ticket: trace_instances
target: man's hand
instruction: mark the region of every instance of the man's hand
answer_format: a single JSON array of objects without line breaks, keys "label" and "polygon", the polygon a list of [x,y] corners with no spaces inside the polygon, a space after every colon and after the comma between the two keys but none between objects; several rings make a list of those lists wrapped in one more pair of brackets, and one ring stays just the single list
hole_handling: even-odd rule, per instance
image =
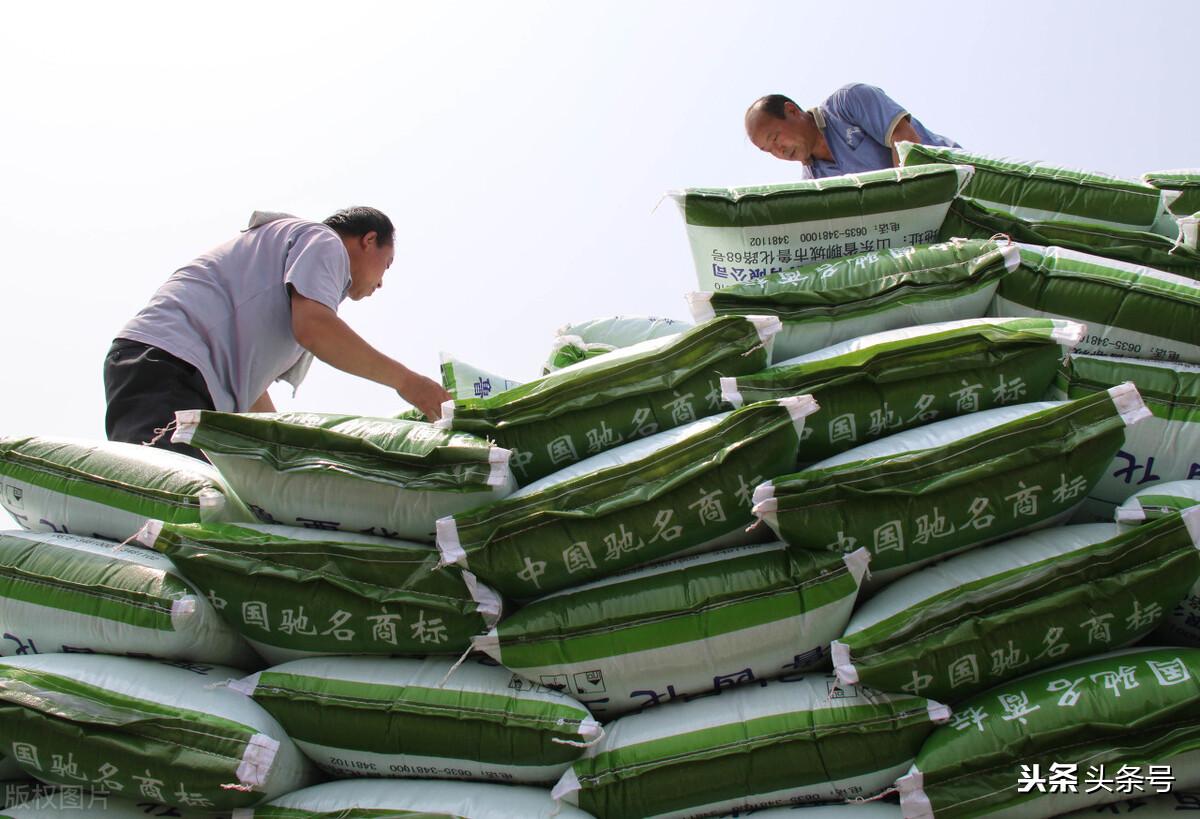
[{"label": "man's hand", "polygon": [[889,146],[892,152],[893,167],[900,167],[900,160],[898,152],[896,148],[896,143],[906,141],[921,144],[920,137],[912,126],[907,116],[897,123],[892,132],[891,142]]},{"label": "man's hand", "polygon": [[443,402],[453,398],[438,382],[417,373],[411,373],[412,377],[408,386],[404,390],[397,388],[397,393],[421,412],[431,421],[441,418],[441,407]]},{"label": "man's hand", "polygon": [[411,370],[380,352],[363,339],[331,309],[317,301],[308,299],[293,290],[291,294],[292,320],[292,331],[298,343],[322,361],[340,370],[392,388],[426,415],[431,421],[440,418],[442,402],[450,399],[451,395],[436,382]]}]

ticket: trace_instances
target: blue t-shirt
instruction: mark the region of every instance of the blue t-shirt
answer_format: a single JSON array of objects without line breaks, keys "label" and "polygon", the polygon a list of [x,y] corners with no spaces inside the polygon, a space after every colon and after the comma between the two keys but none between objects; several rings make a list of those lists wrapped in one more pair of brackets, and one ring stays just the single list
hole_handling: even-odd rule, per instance
[{"label": "blue t-shirt", "polygon": [[[812,158],[810,168],[813,176],[817,178],[882,169],[893,167],[892,151],[887,141],[896,125],[909,114],[879,88],[859,83],[844,86],[836,91],[821,105],[810,110],[825,138],[834,161]],[[923,144],[962,147],[952,140],[929,131],[914,117],[909,117],[910,123]]]}]

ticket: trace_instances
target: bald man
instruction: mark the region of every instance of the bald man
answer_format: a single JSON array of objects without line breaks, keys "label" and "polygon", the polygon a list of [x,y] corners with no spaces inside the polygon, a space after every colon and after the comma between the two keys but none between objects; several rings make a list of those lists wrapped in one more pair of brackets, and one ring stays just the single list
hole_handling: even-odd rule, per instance
[{"label": "bald man", "polygon": [[859,83],[843,86],[819,106],[805,111],[789,98],[778,94],[765,96],[754,102],[746,112],[745,125],[747,134],[754,145],[780,159],[804,163],[813,177],[819,178],[896,167],[900,162],[894,145],[902,141],[961,148],[955,141],[930,131],[879,88]]}]

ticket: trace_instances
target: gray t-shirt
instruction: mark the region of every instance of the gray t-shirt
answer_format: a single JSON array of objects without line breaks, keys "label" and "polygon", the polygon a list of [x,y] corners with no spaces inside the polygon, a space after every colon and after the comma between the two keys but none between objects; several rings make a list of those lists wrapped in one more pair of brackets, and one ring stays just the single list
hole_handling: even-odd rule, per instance
[{"label": "gray t-shirt", "polygon": [[281,214],[255,212],[242,235],[205,253],[173,274],[117,336],[155,346],[195,366],[203,377],[218,411],[247,411],[274,380],[285,380],[297,387],[306,373],[312,356],[298,344],[292,332],[289,285],[306,298],[318,301],[336,312],[350,288],[349,257],[337,233],[325,225]]}]

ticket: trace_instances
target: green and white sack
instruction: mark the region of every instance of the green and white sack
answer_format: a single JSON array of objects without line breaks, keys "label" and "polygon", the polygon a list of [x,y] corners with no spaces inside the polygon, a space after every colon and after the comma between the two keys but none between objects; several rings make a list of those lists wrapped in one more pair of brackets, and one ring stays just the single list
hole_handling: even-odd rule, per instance
[{"label": "green and white sack", "polygon": [[829,642],[840,635],[853,608],[870,557],[864,548],[845,556],[807,552],[777,543],[739,547],[654,565],[541,598],[500,623],[473,645],[506,667],[545,686],[567,691],[602,719],[682,695],[718,691],[728,686],[826,666]]},{"label": "green and white sack", "polygon": [[218,684],[241,673],[225,667],[95,655],[52,654],[0,658],[0,732],[22,770],[48,783],[104,790],[115,795],[136,795],[179,808],[225,809],[253,805],[312,783],[316,772],[272,717],[252,701]]},{"label": "green and white sack", "polygon": [[459,360],[450,354],[444,352],[440,354],[441,362],[440,370],[443,387],[456,399],[485,398],[520,385],[520,383],[484,370]]},{"label": "green and white sack", "polygon": [[1164,191],[1177,191],[1179,195],[1169,205],[1173,213],[1179,217],[1185,217],[1200,212],[1200,169],[1192,168],[1146,172],[1141,177],[1148,184]]},{"label": "green and white sack", "polygon": [[1115,506],[1122,503],[1141,487],[1152,486],[1160,482],[1200,477],[1200,366],[1101,356],[1073,355],[1067,361],[1055,383],[1056,396],[1072,399],[1099,392],[1126,381],[1134,383],[1152,415],[1127,431],[1125,441],[1089,497],[1082,514],[1091,518],[1111,520]]},{"label": "green and white sack", "polygon": [[219,609],[222,615],[270,662],[277,663],[308,656],[336,654],[460,654],[475,636],[493,627],[501,616],[501,601],[495,593],[477,581],[470,572],[454,570],[435,571],[438,553],[428,545],[356,534],[261,525],[176,525],[151,522],[137,535],[141,544],[170,556]]},{"label": "green and white sack", "polygon": [[1059,167],[1039,162],[1023,162],[970,153],[957,148],[902,142],[895,146],[903,167],[918,167],[932,163],[953,163],[973,166],[975,171],[960,195],[984,206],[1005,211],[1026,220],[1065,220],[1091,223],[1128,230],[1155,232],[1173,239],[1178,236],[1178,225],[1168,206],[1178,197],[1174,192],[1163,191],[1145,183],[1096,173]]},{"label": "green and white sack", "polygon": [[686,331],[693,327],[690,323],[668,318],[633,316],[616,316],[590,320],[577,324],[568,324],[558,328],[550,356],[542,371],[546,374],[573,365],[585,360],[646,341]]},{"label": "green and white sack", "polygon": [[949,719],[949,708],[922,697],[885,695],[860,686],[838,687],[835,678],[822,675],[797,675],[768,685],[740,688],[623,717],[608,725],[606,737],[563,775],[552,795],[604,819],[648,819],[652,817],[699,817],[796,803],[865,798],[885,789],[908,765],[936,723]]},{"label": "green and white sack", "polygon": [[[952,202],[938,235],[943,241],[953,237],[985,239],[1002,233],[1017,242],[1045,247],[1052,246],[1194,278],[1200,278],[1200,251],[1194,247],[1155,233],[1124,230],[1097,224],[1072,221],[1029,221],[1005,212],[984,207],[970,199],[958,198]],[[1193,219],[1181,220],[1181,231],[1190,230]],[[1190,233],[1181,234],[1186,238]]]},{"label": "green and white sack", "polygon": [[532,787],[469,782],[348,779],[314,786],[280,797],[254,809],[240,809],[234,813],[234,819],[366,819],[370,817],[409,817],[416,819],[443,817],[471,819],[592,819],[589,814],[575,808],[559,806],[546,790]]},{"label": "green and white sack", "polygon": [[751,493],[758,482],[793,469],[806,417],[818,408],[810,396],[800,396],[749,405],[737,411],[712,416],[593,457],[529,485],[499,503],[438,520],[437,541],[443,565],[458,565],[473,572],[508,598],[528,600],[615,574],[621,570],[690,552],[747,543],[745,528],[751,521]]},{"label": "green and white sack", "polygon": [[866,253],[771,275],[756,283],[734,286],[715,292],[690,293],[687,300],[697,321],[707,321],[715,316],[755,314],[779,317],[783,327],[774,340],[773,361],[780,362],[872,333],[929,323],[985,316],[1002,276],[1016,269],[1020,256],[1015,245],[989,240],[955,240],[946,243]]},{"label": "green and white sack", "polygon": [[[953,723],[937,728],[922,748],[911,771],[897,782],[905,819],[946,819],[985,816],[1001,819],[1039,819],[1115,800],[1119,795],[1093,782],[1107,779],[1109,789],[1123,766],[1137,767],[1144,777],[1165,765],[1173,768],[1175,790],[1195,789],[1200,780],[1200,650],[1181,648],[1138,648],[1060,666],[1015,680],[973,697],[955,709]],[[1079,784],[1075,793],[1066,788],[1072,777]]]},{"label": "green and white sack", "polygon": [[1136,524],[1162,517],[1200,504],[1200,480],[1191,480],[1167,481],[1137,491],[1115,510],[1115,519],[1117,523]]},{"label": "green and white sack", "polygon": [[1200,508],[1131,529],[1112,524],[1087,524],[1046,529],[964,554],[927,568],[887,586],[855,612],[842,639],[831,644],[838,680],[888,691],[905,691],[953,703],[1019,675],[1133,643],[1151,632],[1200,577]]},{"label": "green and white sack", "polygon": [[732,316],[714,320],[682,333],[643,342],[542,377],[492,398],[448,401],[436,426],[482,436],[512,451],[511,465],[522,486],[612,448],[721,411],[719,377],[757,372],[770,361],[770,342],[781,326],[776,318]]},{"label": "green and white sack", "polygon": [[516,487],[509,465],[510,452],[476,436],[440,430],[425,422],[301,412],[287,413],[240,414],[190,410],[176,413],[178,427],[171,440],[199,447],[211,459],[226,480],[264,523],[343,530],[414,540],[432,540],[436,519],[443,516],[485,504],[506,496]]},{"label": "green and white sack", "polygon": [[1200,363],[1200,281],[1061,248],[1022,245],[1020,267],[1001,282],[988,314],[996,316],[1038,316],[1070,319],[1088,324],[1088,331],[1076,348],[1076,353]]},{"label": "green and white sack", "polygon": [[815,462],[884,436],[934,421],[1023,401],[1027,397],[1042,397],[1053,381],[1061,359],[1086,331],[1083,325],[1063,320],[977,318],[892,330],[868,335],[782,362],[754,375],[720,379],[723,399],[734,406],[796,394],[813,394],[821,409],[808,419],[799,457],[800,464]]},{"label": "green and white sack", "polygon": [[276,718],[304,753],[326,772],[337,777],[356,776],[475,779],[515,783],[553,784],[582,753],[581,748],[604,734],[600,725],[583,706],[561,692],[528,682],[501,667],[471,661],[455,669],[453,659],[336,657],[299,660],[280,665],[231,684],[233,688],[249,696]]},{"label": "green and white sack", "polygon": [[1126,428],[1149,415],[1133,385],[1127,384],[1069,402],[1041,402],[988,410],[913,429],[847,451],[796,473],[765,482],[753,491],[754,512],[785,542],[806,548],[844,552],[864,545],[872,550],[872,582],[881,584],[930,561],[1064,518],[1087,496],[1123,442]]},{"label": "green and white sack", "polygon": [[762,279],[771,273],[862,252],[881,251],[933,241],[950,203],[972,177],[970,166],[938,165],[919,168],[897,168],[782,184],[733,188],[693,188],[670,192],[685,220],[700,290],[714,290]]},{"label": "green and white sack", "polygon": [[80,816],[82,811],[104,814],[119,819],[144,819],[148,817],[172,817],[176,819],[231,819],[230,812],[216,813],[202,809],[181,809],[153,802],[146,797],[131,796],[127,798],[70,787],[58,789],[49,789],[0,811],[0,819],[68,819]]},{"label": "green and white sack", "polygon": [[0,503],[22,527],[35,531],[65,532],[120,541],[128,540],[149,518],[183,523],[249,520],[251,516],[208,463],[169,450],[115,442],[99,442],[47,437],[0,437]]},{"label": "green and white sack", "polygon": [[66,534],[4,532],[0,534],[0,623],[4,624],[0,655],[14,655],[65,652],[139,655],[256,669],[263,665],[260,659],[168,558],[143,549]]}]

